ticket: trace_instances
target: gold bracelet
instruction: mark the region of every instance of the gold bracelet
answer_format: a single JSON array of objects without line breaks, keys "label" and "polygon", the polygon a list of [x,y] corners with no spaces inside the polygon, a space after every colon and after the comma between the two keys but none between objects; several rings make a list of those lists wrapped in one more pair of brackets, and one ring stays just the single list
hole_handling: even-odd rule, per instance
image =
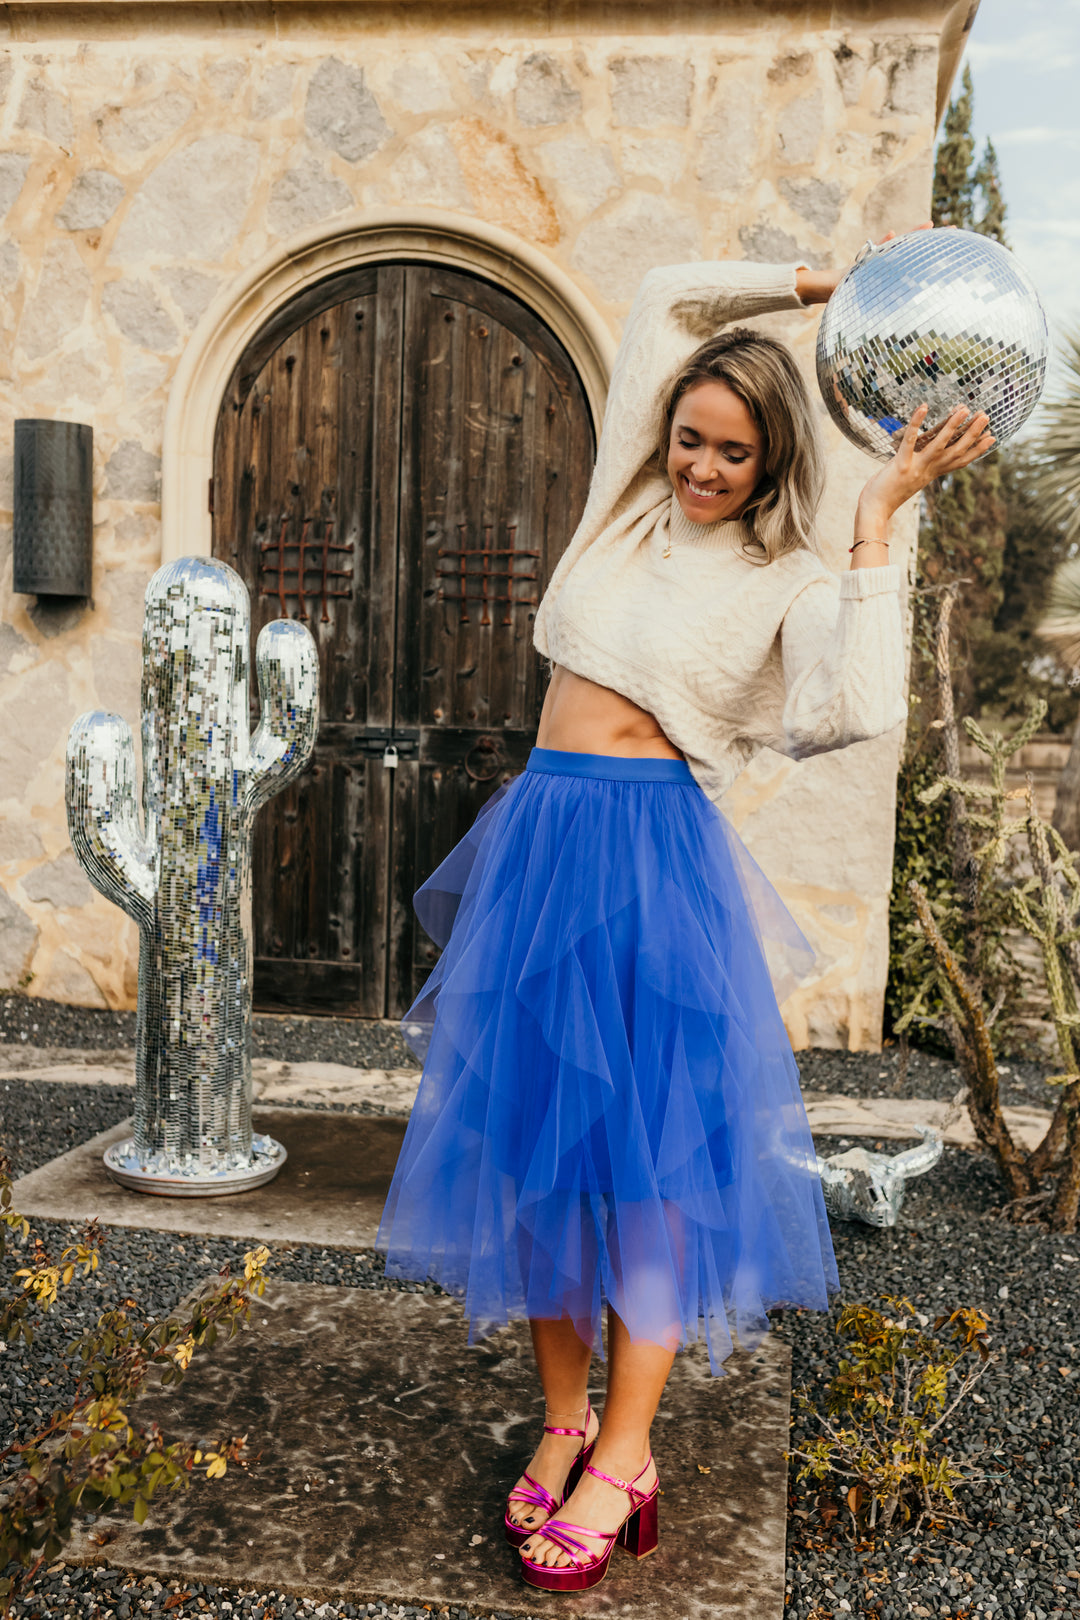
[{"label": "gold bracelet", "polygon": [[882,539],[867,537],[856,539],[854,543],[849,549],[849,554],[853,553],[856,548],[863,544],[878,544],[883,545],[888,549],[889,542]]}]

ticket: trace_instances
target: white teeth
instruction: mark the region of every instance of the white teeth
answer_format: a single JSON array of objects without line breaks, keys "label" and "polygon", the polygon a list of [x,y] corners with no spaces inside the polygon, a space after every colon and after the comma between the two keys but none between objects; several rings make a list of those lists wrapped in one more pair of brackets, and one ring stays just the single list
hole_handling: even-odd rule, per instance
[{"label": "white teeth", "polygon": [[687,476],[686,481],[687,485],[691,492],[697,496],[705,498],[714,498],[718,496],[723,492],[719,490],[708,490],[700,487],[695,484]]}]

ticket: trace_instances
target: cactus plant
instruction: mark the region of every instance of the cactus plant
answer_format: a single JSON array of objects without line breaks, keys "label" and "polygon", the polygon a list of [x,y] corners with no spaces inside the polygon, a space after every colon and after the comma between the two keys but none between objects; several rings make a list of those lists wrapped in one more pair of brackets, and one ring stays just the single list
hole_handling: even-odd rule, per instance
[{"label": "cactus plant", "polygon": [[250,1047],[252,991],[251,858],[253,823],[257,809],[301,770],[311,755],[318,723],[318,665],[314,642],[304,625],[281,619],[262,628],[255,653],[262,715],[255,735],[248,735],[249,603],[245,584],[227,565],[189,556],[159,568],[147,587],[143,643],[142,722],[142,825],[137,811],[134,749],[130,727],[118,716],[98,711],[84,714],[73,725],[68,743],[67,806],[71,843],[91,882],[137,922],[140,936],[134,1138],[108,1148],[105,1164],[116,1179],[139,1190],[200,1195],[255,1187],[275,1175],[285,1156],[280,1144],[252,1134]]}]

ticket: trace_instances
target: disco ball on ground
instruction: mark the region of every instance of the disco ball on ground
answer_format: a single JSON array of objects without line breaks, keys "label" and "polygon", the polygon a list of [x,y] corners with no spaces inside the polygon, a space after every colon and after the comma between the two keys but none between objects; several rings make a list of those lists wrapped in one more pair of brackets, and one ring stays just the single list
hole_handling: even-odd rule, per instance
[{"label": "disco ball on ground", "polygon": [[958,405],[987,414],[998,447],[1018,430],[1038,402],[1045,378],[1048,348],[1047,318],[1029,276],[1009,251],[986,236],[959,230],[914,231],[864,253],[845,275],[825,307],[817,340],[818,383],[833,421],[855,445],[880,459],[889,459],[911,414],[923,403],[930,407],[919,442],[924,444]]}]

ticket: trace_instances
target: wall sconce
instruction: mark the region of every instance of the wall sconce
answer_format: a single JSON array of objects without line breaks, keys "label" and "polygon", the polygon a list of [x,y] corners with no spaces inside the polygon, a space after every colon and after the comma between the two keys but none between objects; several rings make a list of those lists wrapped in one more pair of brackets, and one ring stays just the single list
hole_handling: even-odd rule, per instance
[{"label": "wall sconce", "polygon": [[14,423],[14,516],[13,537],[14,589],[16,593],[90,598],[92,587],[92,427],[84,424],[38,419],[19,419]]}]

